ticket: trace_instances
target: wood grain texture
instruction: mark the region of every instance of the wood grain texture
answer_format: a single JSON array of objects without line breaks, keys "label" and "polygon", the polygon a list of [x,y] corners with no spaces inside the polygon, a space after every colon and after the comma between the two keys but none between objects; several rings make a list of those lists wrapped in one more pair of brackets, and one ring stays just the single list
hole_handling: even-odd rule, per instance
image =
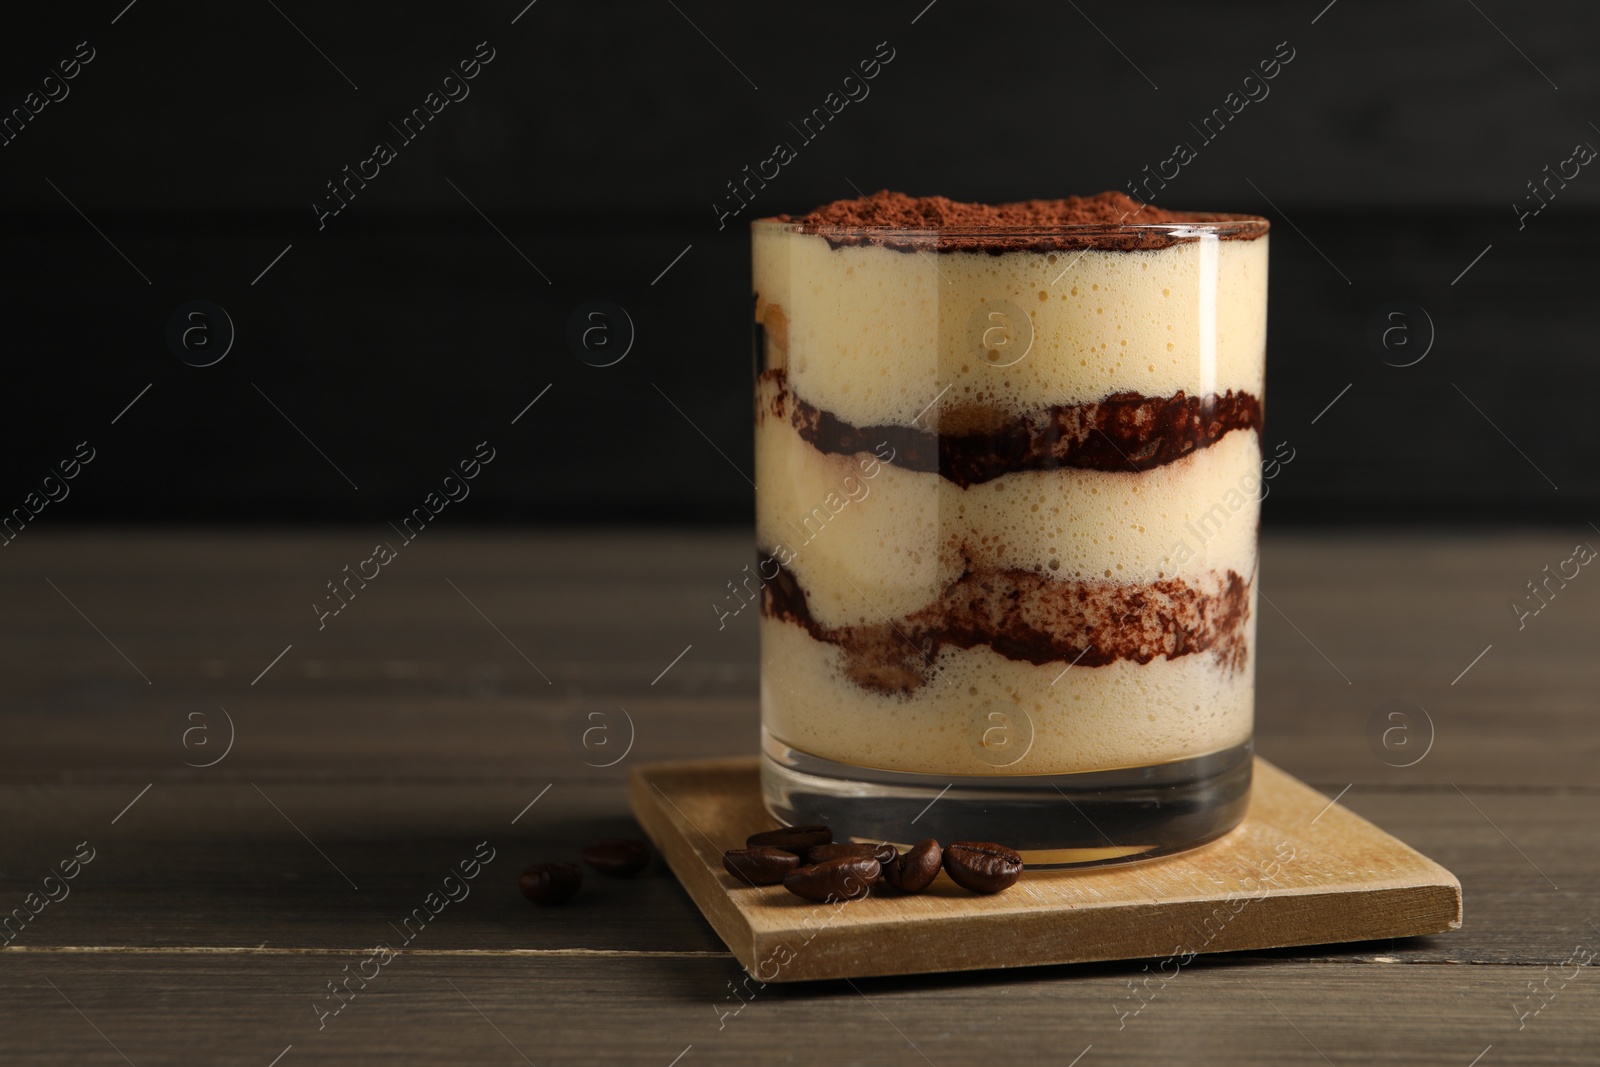
[{"label": "wood grain texture", "polygon": [[[437,531],[319,631],[309,604],[373,532],[182,535],[136,530],[114,533],[43,531],[0,555],[0,719],[14,725],[0,751],[0,774],[50,777],[99,770],[180,773],[187,712],[227,706],[247,739],[216,771],[371,773],[378,758],[383,772],[423,775],[543,774],[616,780],[622,773],[580,747],[589,712],[626,708],[640,726],[632,760],[738,755],[754,747],[758,719],[755,620],[748,610],[719,627],[711,606],[753,556],[750,536],[690,531],[530,535]],[[1509,605],[1543,566],[1566,558],[1581,531],[1481,535],[1355,532],[1265,536],[1258,636],[1257,750],[1300,779],[1336,790],[1351,782],[1395,787],[1600,788],[1600,732],[1591,727],[1600,699],[1600,658],[1589,653],[1600,624],[1600,590],[1576,581],[1521,630]],[[1437,744],[1411,767],[1391,767],[1365,736],[1368,719],[1393,699],[1415,702],[1432,715]],[[48,577],[160,688],[151,687],[48,585]],[[257,685],[250,682],[291,642],[294,647]],[[453,580],[489,618],[492,626],[449,585]],[[1452,681],[1490,644],[1494,647],[1453,686]],[[694,648],[655,683],[658,674],[691,643]]]},{"label": "wood grain texture", "polygon": [[231,957],[132,953],[11,961],[0,973],[0,997],[7,1024],[0,1037],[7,1061],[39,1067],[121,1064],[108,1039],[140,1067],[207,1064],[265,1067],[292,1043],[280,1064],[619,1064],[660,1067],[713,1063],[956,1065],[975,1062],[1068,1064],[1087,1049],[1078,1067],[1109,1063],[1225,1064],[1258,1067],[1365,1064],[1466,1066],[1492,1045],[1478,1065],[1591,1063],[1600,989],[1592,964],[1565,982],[1552,977],[1544,1010],[1518,1022],[1529,979],[1542,982],[1541,969],[1506,966],[1431,968],[1379,963],[1341,965],[1199,957],[1166,985],[1136,996],[1148,976],[1141,965],[1082,965],[949,976],[763,986],[746,978],[734,960],[587,957],[503,959],[400,956],[320,1030],[312,1005],[327,982],[360,957],[292,956]]},{"label": "wood grain texture", "polygon": [[[388,784],[330,779],[320,782],[256,779],[282,815],[249,783],[160,780],[114,827],[109,822],[149,781],[0,787],[0,807],[12,824],[0,864],[0,903],[16,907],[79,841],[88,839],[100,852],[60,905],[51,904],[4,952],[150,947],[250,951],[259,948],[349,952],[384,936],[432,888],[433,876],[485,839],[501,853],[469,897],[428,928],[426,948],[447,951],[726,952],[724,946],[675,879],[661,866],[629,883],[591,876],[573,907],[548,911],[527,906],[514,887],[515,873],[536,860],[575,860],[582,845],[603,836],[640,834],[628,813],[625,785],[558,783],[513,826],[510,821],[551,782],[546,779],[449,785],[419,779]],[[1595,849],[1573,844],[1593,840],[1593,797],[1580,795],[1473,793],[1482,814],[1454,791],[1410,793],[1350,790],[1340,802],[1444,864],[1462,879],[1467,923],[1451,935],[1282,951],[1278,958],[1354,961],[1386,956],[1414,963],[1552,963],[1589,928],[1600,865]],[[328,859],[361,887],[353,892]],[[327,855],[325,860],[295,829],[296,825]]]},{"label": "wood grain texture", "polygon": [[[1507,603],[1540,568],[1570,552],[1570,532],[1266,535],[1260,625],[1257,747],[1267,759],[1359,814],[1458,874],[1466,923],[1452,934],[1201,956],[1120,1032],[1114,1002],[1127,1006],[1157,960],[889,979],[833,984],[772,985],[719,1031],[744,974],[674,878],[659,866],[632,883],[590,878],[574,908],[542,912],[516,895],[514,872],[537,859],[568,858],[596,836],[633,833],[625,776],[639,762],[749,754],[757,731],[755,629],[746,613],[719,630],[709,604],[751,557],[749,537],[698,532],[529,534],[437,530],[320,632],[308,601],[373,535],[360,529],[216,533],[59,530],[40,525],[0,555],[0,901],[12,908],[82,839],[100,850],[72,887],[0,955],[0,1060],[22,1063],[123,1062],[43,979],[51,978],[137,1063],[267,1063],[293,1040],[284,1061],[523,1062],[441,978],[449,977],[537,1062],[666,1063],[693,1042],[683,1062],[748,1062],[785,1018],[862,1040],[859,1061],[924,1063],[878,1014],[878,1007],[940,1065],[982,1055],[1067,1063],[1093,1041],[1083,1064],[1181,1056],[1195,1063],[1324,1062],[1261,997],[1262,992],[1335,1062],[1467,1062],[1492,1043],[1482,1064],[1576,1062],[1599,1035],[1588,967],[1519,1032],[1512,999],[1545,982],[1577,944],[1599,944],[1600,829],[1593,816],[1600,789],[1600,661],[1591,654],[1600,601],[1579,579],[1520,631]],[[450,906],[357,1006],[318,1033],[310,1000],[422,900],[438,870],[486,839],[500,851],[465,901]],[[1432,716],[1436,741],[1421,763],[1391,767],[1365,734],[1369,716],[1395,698],[1415,702]],[[192,712],[231,713],[238,741],[215,767],[181,744]],[[626,758],[582,744],[593,714],[623,709],[636,729]],[[794,1062],[835,1062],[838,1056],[788,1042]],[[295,647],[253,687],[251,681],[289,643]],[[361,887],[353,891],[318,848]]]}]

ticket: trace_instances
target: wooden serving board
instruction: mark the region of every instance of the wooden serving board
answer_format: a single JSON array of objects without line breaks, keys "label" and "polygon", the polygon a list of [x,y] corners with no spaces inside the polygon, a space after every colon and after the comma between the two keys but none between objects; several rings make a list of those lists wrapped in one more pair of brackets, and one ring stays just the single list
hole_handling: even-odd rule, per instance
[{"label": "wooden serving board", "polygon": [[1163,973],[1198,954],[1419,935],[1457,929],[1461,922],[1461,889],[1454,874],[1264,760],[1256,758],[1250,811],[1241,826],[1215,842],[1179,855],[1103,868],[1027,872],[1013,888],[995,896],[977,896],[957,887],[942,873],[926,893],[904,897],[876,891],[867,900],[820,905],[793,896],[781,886],[753,887],[738,882],[721,867],[722,851],[742,846],[748,834],[774,826],[761,805],[756,758],[640,765],[631,774],[632,811],[714,928],[750,974],[763,983],[1161,957]]}]

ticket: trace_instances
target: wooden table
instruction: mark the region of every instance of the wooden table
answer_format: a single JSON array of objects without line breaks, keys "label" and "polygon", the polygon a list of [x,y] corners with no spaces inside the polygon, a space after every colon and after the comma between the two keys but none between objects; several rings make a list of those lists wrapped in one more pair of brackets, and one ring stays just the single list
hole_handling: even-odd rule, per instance
[{"label": "wooden table", "polygon": [[[1600,947],[1596,805],[1600,784],[1600,579],[1583,572],[1520,629],[1509,603],[1594,532],[1275,535],[1265,541],[1259,643],[1258,751],[1457,872],[1465,890],[1465,927],[1441,937],[1200,958],[1133,1014],[1145,962],[1080,966],[732,991],[741,972],[675,882],[659,868],[634,883],[591,878],[571,908],[535,909],[516,893],[517,872],[604,835],[630,834],[624,776],[638,761],[753,752],[757,725],[755,616],[748,610],[719,627],[711,605],[753,557],[750,537],[699,532],[522,534],[427,531],[320,628],[313,604],[386,533],[383,528],[236,533],[60,532],[37,524],[0,554],[2,704],[0,909],[40,907],[0,951],[0,1061],[7,1064],[600,1063],[1041,1063],[1480,1064],[1593,1062],[1600,1033],[1600,968],[1581,964]],[[1425,708],[1406,747],[1368,726],[1394,702]],[[424,905],[474,853],[492,857],[434,914]],[[364,964],[418,907],[403,951],[380,964]],[[329,983],[372,973],[336,1015]],[[76,878],[44,882],[66,860]]]}]

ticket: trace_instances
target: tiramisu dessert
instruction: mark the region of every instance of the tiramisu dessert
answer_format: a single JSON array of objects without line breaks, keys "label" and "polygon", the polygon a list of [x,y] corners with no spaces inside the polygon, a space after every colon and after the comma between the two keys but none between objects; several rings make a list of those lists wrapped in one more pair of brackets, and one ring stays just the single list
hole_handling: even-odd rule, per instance
[{"label": "tiramisu dessert", "polygon": [[902,774],[953,783],[1143,769],[1197,760],[1247,786],[1253,706],[1253,661],[1266,307],[1267,223],[1259,217],[1159,210],[1117,193],[989,206],[883,192],[753,224],[757,376],[756,435],[763,725],[769,762],[882,783]]}]

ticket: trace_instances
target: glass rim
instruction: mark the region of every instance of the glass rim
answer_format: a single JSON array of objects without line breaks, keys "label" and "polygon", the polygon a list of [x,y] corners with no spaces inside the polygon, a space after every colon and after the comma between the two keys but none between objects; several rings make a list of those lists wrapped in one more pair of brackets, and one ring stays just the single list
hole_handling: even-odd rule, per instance
[{"label": "glass rim", "polygon": [[981,238],[1065,238],[1128,234],[1164,235],[1176,238],[1207,236],[1228,237],[1265,236],[1270,230],[1270,220],[1261,216],[1242,214],[1217,214],[1210,217],[1168,222],[1108,222],[1008,225],[958,225],[915,227],[887,225],[845,225],[788,221],[775,218],[760,218],[750,221],[750,229],[832,237],[934,239],[942,237]]}]

